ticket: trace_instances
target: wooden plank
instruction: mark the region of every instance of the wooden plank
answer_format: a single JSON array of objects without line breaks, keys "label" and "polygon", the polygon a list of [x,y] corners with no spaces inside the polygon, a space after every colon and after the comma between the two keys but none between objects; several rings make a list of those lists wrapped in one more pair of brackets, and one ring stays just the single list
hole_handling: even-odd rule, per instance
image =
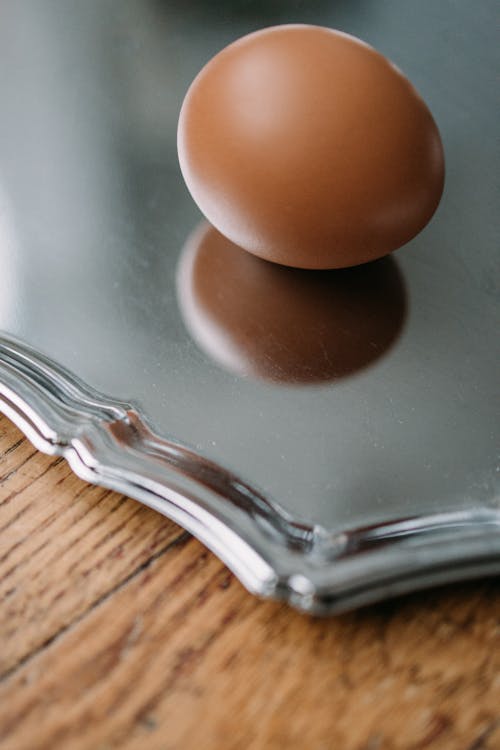
[{"label": "wooden plank", "polygon": [[83,483],[73,476],[64,462],[35,452],[8,421],[0,416],[0,633],[1,655],[0,706],[0,748],[10,750],[148,749],[255,750],[290,748],[299,750],[398,750],[402,748],[489,750],[500,747],[500,585],[492,580],[415,595],[340,617],[320,620],[298,614],[286,606],[258,600],[247,593],[217,559],[175,525],[130,500]]},{"label": "wooden plank", "polygon": [[158,554],[183,533],[175,524],[152,513],[137,503],[111,492],[80,481],[62,458],[50,458],[38,452],[25,440],[19,442],[21,435],[2,418],[0,426],[0,525],[0,629],[2,648],[0,655],[0,675],[12,669],[27,656],[83,614],[135,572],[154,554]]}]

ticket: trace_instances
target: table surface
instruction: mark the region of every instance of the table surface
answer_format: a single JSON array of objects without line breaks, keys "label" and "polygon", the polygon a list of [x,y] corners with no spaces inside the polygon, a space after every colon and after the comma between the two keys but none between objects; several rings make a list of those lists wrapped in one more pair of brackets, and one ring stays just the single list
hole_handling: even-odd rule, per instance
[{"label": "table surface", "polygon": [[1,749],[139,749],[262,750],[268,748],[383,750],[402,748],[443,748],[482,750],[500,748],[500,584],[493,580],[465,584],[405,597],[336,618],[312,619],[277,603],[261,601],[247,593],[217,558],[173,523],[130,499],[78,480],[63,459],[39,454],[9,421],[0,415],[0,743]]}]

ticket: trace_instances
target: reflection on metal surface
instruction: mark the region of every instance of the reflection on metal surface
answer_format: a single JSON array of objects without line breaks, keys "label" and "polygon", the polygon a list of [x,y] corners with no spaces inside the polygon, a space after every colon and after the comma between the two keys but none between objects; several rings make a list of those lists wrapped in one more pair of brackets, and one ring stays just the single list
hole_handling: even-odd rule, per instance
[{"label": "reflection on metal surface", "polygon": [[109,398],[91,388],[63,368],[19,342],[0,335],[0,408],[20,427],[41,451],[65,456],[75,473],[86,480],[123,492],[183,525],[217,553],[252,592],[286,600],[301,610],[324,614],[338,612],[430,584],[500,572],[500,549],[498,542],[500,511],[486,508],[402,519],[341,532],[294,522],[274,503],[222,467],[207,460],[182,445],[161,438],[152,432],[140,414],[129,404]]},{"label": "reflection on metal surface", "polygon": [[16,308],[19,302],[20,290],[17,283],[16,260],[20,253],[19,240],[15,230],[11,204],[0,184],[0,276],[2,285],[0,291],[0,325],[10,326],[14,325]]},{"label": "reflection on metal surface", "polygon": [[333,380],[351,375],[373,363],[387,351],[402,329],[406,312],[406,299],[404,283],[396,262],[390,257],[355,268],[332,271],[308,271],[283,267],[262,260],[241,249],[208,224],[204,222],[188,239],[180,260],[177,283],[179,302],[188,329],[201,348],[221,364],[236,373],[286,383],[310,383]]},{"label": "reflection on metal surface", "polygon": [[[41,449],[64,454],[82,477],[128,493],[185,525],[226,561],[251,590],[284,598],[302,608],[333,611],[421,586],[499,570],[498,420],[493,407],[498,394],[497,208],[494,152],[498,118],[492,59],[499,49],[491,22],[494,0],[473,4],[400,1],[300,3],[293,20],[332,25],[369,41],[400,66],[429,102],[443,135],[448,161],[447,185],[439,213],[422,234],[377,271],[388,300],[368,289],[373,312],[358,330],[361,358],[335,357],[333,328],[323,326],[334,300],[319,290],[317,311],[309,305],[308,283],[281,283],[287,273],[263,274],[257,281],[272,291],[258,297],[249,274],[232,290],[234,330],[219,316],[212,320],[220,351],[230,346],[239,366],[263,377],[238,377],[200,350],[184,325],[175,284],[182,244],[200,216],[179,175],[174,127],[185,90],[197,71],[219,48],[260,25],[289,19],[286,3],[211,3],[205,15],[185,3],[157,3],[135,0],[40,1],[4,4],[0,26],[0,181],[9,205],[4,215],[0,299],[0,406]],[[316,348],[301,350],[302,335],[292,329],[298,313],[295,286]],[[261,327],[274,325],[272,346],[262,337],[256,350],[242,338],[259,319]],[[351,332],[360,306],[342,319]],[[200,476],[210,464],[210,485]]]}]

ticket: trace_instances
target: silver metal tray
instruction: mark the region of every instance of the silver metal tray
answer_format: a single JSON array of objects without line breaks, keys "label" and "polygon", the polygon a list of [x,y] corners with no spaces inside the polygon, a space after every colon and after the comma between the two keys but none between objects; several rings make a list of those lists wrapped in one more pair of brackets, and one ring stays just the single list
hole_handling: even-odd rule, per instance
[{"label": "silver metal tray", "polygon": [[[307,612],[336,612],[420,587],[500,572],[499,436],[498,417],[499,347],[497,173],[494,3],[333,2],[294,4],[292,16],[286,3],[188,3],[131,0],[72,4],[60,2],[10,3],[2,10],[0,45],[0,407],[41,451],[63,454],[81,477],[125,493],[181,523],[223,559],[253,593],[284,599]],[[292,20],[335,26],[366,39],[401,66],[426,99],[441,129],[448,165],[443,202],[429,227],[392,258],[354,271],[320,274],[286,271],[246,257],[225,265],[223,246],[219,268],[201,294],[196,275],[200,273],[200,217],[181,180],[175,149],[176,118],[185,89],[202,64],[223,45],[254,28]]]}]

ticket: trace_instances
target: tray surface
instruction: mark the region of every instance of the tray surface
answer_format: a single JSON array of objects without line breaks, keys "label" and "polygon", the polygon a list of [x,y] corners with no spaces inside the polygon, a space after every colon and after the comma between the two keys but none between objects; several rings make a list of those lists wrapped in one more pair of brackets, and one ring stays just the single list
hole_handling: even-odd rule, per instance
[{"label": "tray surface", "polygon": [[[64,453],[78,474],[131,495],[179,521],[221,556],[253,592],[280,597],[310,611],[337,611],[416,587],[500,571],[499,436],[498,415],[499,349],[497,173],[495,71],[497,63],[494,4],[386,2],[293,4],[219,3],[216,10],[201,3],[92,2],[70,6],[62,2],[9,5],[0,26],[0,331],[0,405],[42,450]],[[447,169],[444,197],[432,223],[414,240],[387,260],[350,272],[321,274],[288,273],[262,263],[220,264],[221,278],[213,278],[212,294],[228,294],[225,317],[211,315],[210,298],[199,299],[195,282],[200,238],[207,230],[183,183],[177,163],[175,141],[177,116],[185,89],[202,64],[227,42],[258,27],[292,21],[330,25],[361,37],[389,56],[412,80],[431,108],[443,136]],[[242,338],[237,325],[247,319],[270,336]],[[307,337],[290,336],[305,309]],[[240,284],[251,275],[257,284]]]}]

